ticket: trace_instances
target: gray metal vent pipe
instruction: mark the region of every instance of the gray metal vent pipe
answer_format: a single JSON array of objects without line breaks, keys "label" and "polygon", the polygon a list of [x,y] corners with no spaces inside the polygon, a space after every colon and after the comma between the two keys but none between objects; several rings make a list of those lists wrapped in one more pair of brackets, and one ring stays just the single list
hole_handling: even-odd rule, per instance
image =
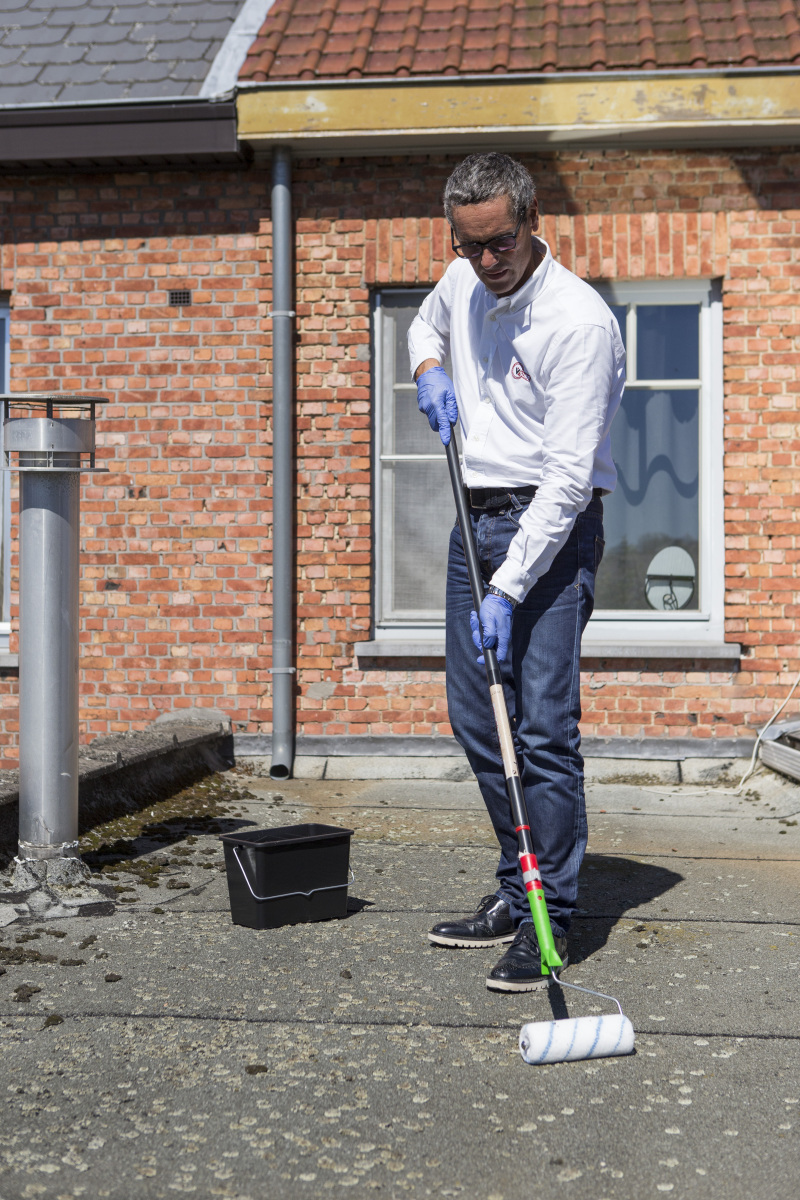
[{"label": "gray metal vent pipe", "polygon": [[95,468],[95,409],[107,398],[81,395],[23,394],[3,397],[3,468],[20,473],[19,862],[46,861],[78,855],[79,621],[79,502],[80,472]]},{"label": "gray metal vent pipe", "polygon": [[273,273],[272,284],[273,375],[272,431],[273,435],[273,540],[272,725],[272,755],[270,776],[275,779],[287,779],[292,773],[295,746],[294,625],[295,603],[295,536],[294,467],[295,445],[293,380],[294,376],[293,235],[291,192],[291,154],[287,147],[278,147],[273,151],[271,204]]}]

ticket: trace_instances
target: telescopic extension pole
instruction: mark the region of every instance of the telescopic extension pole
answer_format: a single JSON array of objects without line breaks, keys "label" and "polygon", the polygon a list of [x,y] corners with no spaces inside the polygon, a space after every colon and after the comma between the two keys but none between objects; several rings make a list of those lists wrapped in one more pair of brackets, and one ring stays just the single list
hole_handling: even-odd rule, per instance
[{"label": "telescopic extension pole", "polygon": [[[503,688],[501,674],[495,650],[483,646],[486,673],[501,750],[507,791],[518,839],[519,859],[541,955],[542,974],[547,974],[563,965],[555,946],[536,856],[534,852]],[[475,610],[478,614],[485,593],[461,476],[458,454],[455,443],[455,426],[451,426],[451,439],[446,448],[447,459]]]}]

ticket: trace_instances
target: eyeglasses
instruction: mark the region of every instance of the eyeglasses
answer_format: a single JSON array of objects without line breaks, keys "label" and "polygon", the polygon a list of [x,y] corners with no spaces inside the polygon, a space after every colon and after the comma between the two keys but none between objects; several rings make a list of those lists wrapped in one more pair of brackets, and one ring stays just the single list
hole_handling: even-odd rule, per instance
[{"label": "eyeglasses", "polygon": [[472,259],[482,256],[484,249],[489,249],[493,255],[510,252],[516,248],[518,234],[525,217],[525,213],[518,221],[513,234],[502,234],[485,242],[473,241],[456,244],[454,231],[451,225],[451,244],[454,251],[461,258]]}]

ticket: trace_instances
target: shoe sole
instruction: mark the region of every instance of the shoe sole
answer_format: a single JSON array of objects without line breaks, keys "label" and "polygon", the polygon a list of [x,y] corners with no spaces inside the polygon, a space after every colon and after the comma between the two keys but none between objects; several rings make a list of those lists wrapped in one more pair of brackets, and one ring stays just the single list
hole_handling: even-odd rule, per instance
[{"label": "shoe sole", "polygon": [[[540,990],[547,987],[552,980],[552,976],[542,976],[533,981],[514,981],[493,979],[490,975],[486,980],[486,985],[489,989],[508,992],[526,992]],[[564,971],[569,965],[569,959],[567,958],[560,969]]]},{"label": "shoe sole", "polygon": [[530,992],[546,988],[550,982],[550,978],[542,978],[538,980],[529,982],[495,980],[490,977],[486,979],[486,985],[490,990],[494,990],[506,992]]},{"label": "shoe sole", "polygon": [[431,933],[428,934],[429,941],[434,944],[450,947],[476,949],[488,946],[493,946],[512,943],[516,935],[516,931],[509,932],[509,934],[489,939],[452,938]]}]

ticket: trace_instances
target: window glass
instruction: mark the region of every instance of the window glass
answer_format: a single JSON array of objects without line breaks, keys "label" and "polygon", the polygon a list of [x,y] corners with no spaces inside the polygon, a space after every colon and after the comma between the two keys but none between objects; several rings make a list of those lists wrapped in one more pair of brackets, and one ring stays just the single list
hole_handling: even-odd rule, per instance
[{"label": "window glass", "polygon": [[416,388],[410,376],[407,342],[408,330],[427,291],[410,289],[403,292],[388,292],[381,294],[379,311],[380,361],[380,385],[379,492],[377,622],[379,626],[417,623],[440,625],[444,622],[446,568],[449,536],[455,515],[445,455],[439,439],[417,407]]},{"label": "window glass", "polygon": [[443,617],[445,602],[445,583],[449,536],[455,516],[449,474],[442,454],[440,462],[402,462],[384,466],[382,472],[383,490],[384,542],[392,557],[386,572],[387,593],[385,597],[386,615],[398,617]]},{"label": "window glass", "polygon": [[[699,430],[700,304],[633,304],[629,305],[629,327],[635,331],[635,361],[628,360],[626,390],[621,408],[611,427],[612,455],[619,475],[616,490],[604,500],[605,557],[596,582],[595,610],[699,610]],[[649,386],[647,380],[669,380],[672,386],[666,389]],[[612,306],[619,321],[621,306]]]},{"label": "window glass", "polygon": [[624,346],[627,352],[627,305],[608,304],[617,321]]},{"label": "window glass", "polygon": [[637,336],[636,378],[640,380],[697,379],[699,372],[699,305],[636,305]]},{"label": "window glass", "polygon": [[648,609],[659,604],[654,573],[662,569],[657,563],[653,571],[649,570],[659,552],[671,547],[681,547],[690,557],[692,566],[681,565],[683,575],[695,576],[694,586],[684,584],[672,606],[695,610],[699,607],[696,577],[698,563],[699,486],[699,394],[697,390],[654,390],[634,387],[627,390],[612,426],[612,452],[618,474],[616,491],[604,500],[604,529],[606,548],[596,585],[595,608],[618,609]]}]

